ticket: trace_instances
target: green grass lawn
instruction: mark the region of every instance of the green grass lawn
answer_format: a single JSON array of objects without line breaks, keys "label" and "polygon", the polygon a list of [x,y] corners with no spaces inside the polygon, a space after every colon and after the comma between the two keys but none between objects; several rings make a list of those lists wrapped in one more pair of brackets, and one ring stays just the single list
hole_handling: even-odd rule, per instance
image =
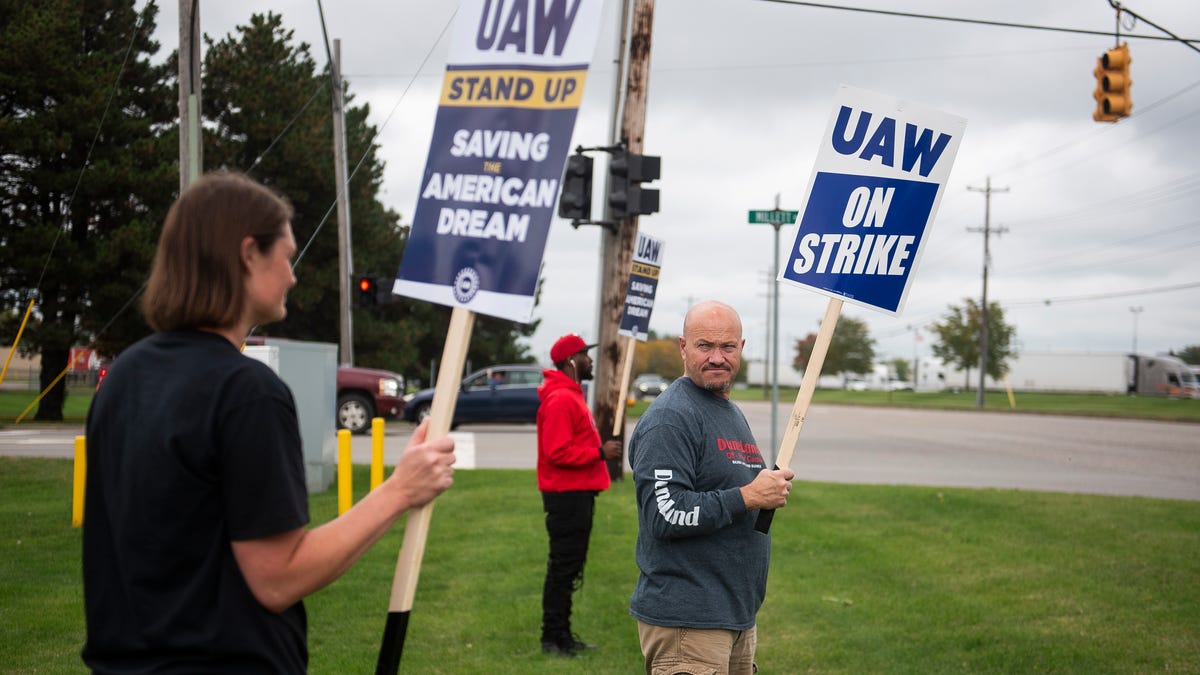
[{"label": "green grass lawn", "polygon": [[[1014,392],[1012,399],[1004,391],[987,391],[983,410],[1000,413],[1032,413],[1134,418],[1167,421],[1200,422],[1200,400],[1130,395],[1046,392]],[[977,410],[977,392],[852,391],[840,389],[818,389],[813,396],[813,404],[885,406],[942,409]],[[770,390],[764,393],[763,388],[733,389],[732,399],[746,401],[764,401],[770,399]],[[795,402],[797,390],[780,388],[779,403],[789,409]]]},{"label": "green grass lawn", "polygon": [[[12,424],[28,407],[28,410],[21,424],[32,423],[37,410],[36,402],[39,394],[36,390],[19,390],[0,390],[0,424]],[[93,390],[89,388],[70,388],[66,396],[63,413],[65,423],[82,424],[86,419],[86,415],[92,399]]]},{"label": "green grass lawn", "polygon": [[[1106,394],[1015,392],[1011,401],[1006,392],[990,391],[986,393],[984,410],[996,412],[1039,413],[1134,418],[1167,421],[1200,422],[1200,400]],[[838,389],[819,389],[814,394],[813,403],[824,404],[911,407],[976,410],[976,392],[909,392],[853,391]],[[37,392],[22,390],[0,390],[0,424],[10,424],[37,398]],[[64,408],[64,423],[79,424],[84,422],[93,391],[85,387],[69,389]],[[770,391],[757,387],[733,390],[732,398],[741,401],[770,401]],[[779,392],[780,406],[786,410],[794,404],[797,392],[796,388],[781,388]],[[637,402],[627,410],[627,416],[637,418],[650,402],[646,400]],[[27,415],[22,424],[31,423],[36,412],[36,406]]]},{"label": "green grass lawn", "polygon": [[[920,673],[939,672],[1200,673],[1200,502],[1073,495],[1007,490],[839,485],[801,482],[773,523],[774,551],[768,598],[759,616],[761,673]],[[575,630],[601,647],[569,662],[539,652],[540,593],[547,546],[533,470],[479,470],[457,472],[455,485],[436,504],[401,668],[413,673],[637,673],[642,667],[634,623],[626,611],[637,572],[633,557],[636,526],[632,483],[625,479],[599,498],[586,583],[576,597]],[[79,565],[80,532],[70,526],[71,463],[63,460],[0,459],[0,673],[82,673],[78,654],[84,638]],[[308,600],[311,673],[373,672],[403,526],[397,526],[345,577]],[[332,489],[311,498],[313,522],[325,522],[336,514],[336,493]],[[355,482],[360,494],[368,483],[368,467],[356,467]]]}]

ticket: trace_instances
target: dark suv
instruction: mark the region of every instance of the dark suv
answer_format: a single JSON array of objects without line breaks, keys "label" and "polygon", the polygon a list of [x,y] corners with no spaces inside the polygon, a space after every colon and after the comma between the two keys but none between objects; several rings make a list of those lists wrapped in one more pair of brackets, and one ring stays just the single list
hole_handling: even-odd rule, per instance
[{"label": "dark suv", "polygon": [[[536,365],[520,364],[494,365],[474,372],[463,379],[459,387],[453,419],[452,427],[469,423],[535,423],[539,404],[538,387],[542,382],[542,368]],[[429,416],[435,390],[429,387],[406,397],[405,419],[419,423]]]}]

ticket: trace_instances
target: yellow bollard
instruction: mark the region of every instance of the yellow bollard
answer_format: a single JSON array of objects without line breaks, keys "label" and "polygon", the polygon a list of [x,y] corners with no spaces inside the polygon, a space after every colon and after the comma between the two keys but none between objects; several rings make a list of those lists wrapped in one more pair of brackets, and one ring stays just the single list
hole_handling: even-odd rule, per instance
[{"label": "yellow bollard", "polygon": [[353,504],[352,479],[351,434],[349,430],[343,429],[338,431],[338,468],[337,472],[338,482],[338,512],[340,516],[349,510]]},{"label": "yellow bollard", "polygon": [[376,416],[372,421],[372,457],[370,473],[370,488],[372,491],[382,483],[383,479],[384,445],[384,419]]},{"label": "yellow bollard", "polygon": [[79,527],[83,525],[85,491],[86,483],[86,436],[76,436],[74,450],[73,500],[72,505],[72,527]]}]

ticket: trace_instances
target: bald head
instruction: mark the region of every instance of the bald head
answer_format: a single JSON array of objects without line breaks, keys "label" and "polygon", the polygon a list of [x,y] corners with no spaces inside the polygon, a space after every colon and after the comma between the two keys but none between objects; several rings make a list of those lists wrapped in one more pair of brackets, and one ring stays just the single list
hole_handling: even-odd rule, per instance
[{"label": "bald head", "polygon": [[686,376],[699,386],[726,399],[740,365],[740,357],[744,342],[740,317],[731,306],[715,301],[705,301],[690,308],[685,317],[683,334],[679,339],[680,350]]},{"label": "bald head", "polygon": [[740,339],[742,331],[740,316],[730,305],[714,300],[710,300],[693,305],[686,313],[683,326],[683,334],[685,338],[689,333],[689,328],[701,323],[710,323],[714,321],[727,324],[733,327]]}]

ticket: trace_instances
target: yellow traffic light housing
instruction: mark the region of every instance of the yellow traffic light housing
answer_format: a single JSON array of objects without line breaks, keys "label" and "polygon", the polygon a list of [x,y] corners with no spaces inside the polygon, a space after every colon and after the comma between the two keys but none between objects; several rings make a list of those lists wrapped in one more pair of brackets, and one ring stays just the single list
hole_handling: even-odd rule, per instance
[{"label": "yellow traffic light housing", "polygon": [[1094,72],[1097,82],[1093,95],[1097,105],[1093,115],[1094,121],[1114,122],[1123,117],[1129,116],[1132,110],[1130,67],[1131,59],[1127,43],[1106,51],[1098,60]]}]

